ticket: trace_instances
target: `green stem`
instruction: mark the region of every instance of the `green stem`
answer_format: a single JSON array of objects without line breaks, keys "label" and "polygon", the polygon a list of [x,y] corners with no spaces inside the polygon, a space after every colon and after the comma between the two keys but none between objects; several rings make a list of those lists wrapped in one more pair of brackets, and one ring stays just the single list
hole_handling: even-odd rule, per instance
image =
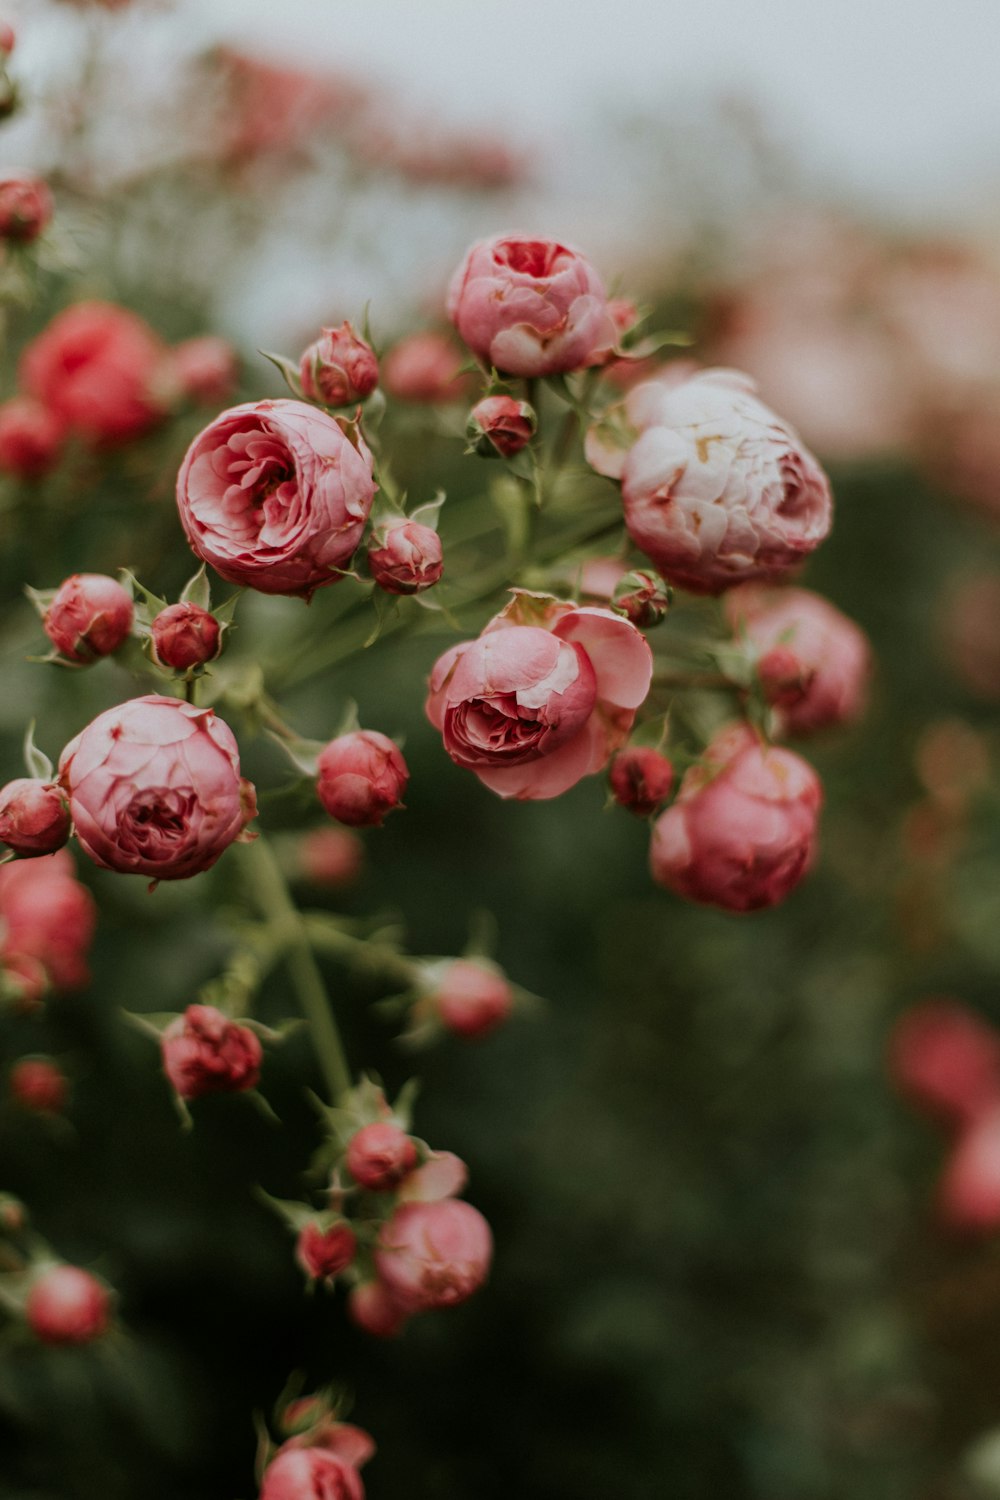
[{"label": "green stem", "polygon": [[327,1086],[331,1101],[335,1102],[351,1088],[351,1073],[323,979],[311,949],[307,927],[291,896],[286,880],[270,846],[263,836],[242,849],[244,865],[255,903],[263,918],[282,932],[286,944],[285,959],[309,1028],[311,1041]]}]

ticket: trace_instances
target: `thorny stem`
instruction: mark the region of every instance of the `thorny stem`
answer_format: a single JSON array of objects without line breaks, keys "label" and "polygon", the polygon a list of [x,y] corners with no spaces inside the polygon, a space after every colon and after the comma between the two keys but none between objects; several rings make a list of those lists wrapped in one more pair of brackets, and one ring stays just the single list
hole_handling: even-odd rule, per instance
[{"label": "thorny stem", "polygon": [[241,850],[249,886],[261,916],[283,933],[286,945],[284,956],[304,1015],[307,1021],[311,1040],[333,1104],[351,1088],[351,1072],[324,982],[311,948],[307,926],[292,898],[286,880],[267,840],[263,836]]}]

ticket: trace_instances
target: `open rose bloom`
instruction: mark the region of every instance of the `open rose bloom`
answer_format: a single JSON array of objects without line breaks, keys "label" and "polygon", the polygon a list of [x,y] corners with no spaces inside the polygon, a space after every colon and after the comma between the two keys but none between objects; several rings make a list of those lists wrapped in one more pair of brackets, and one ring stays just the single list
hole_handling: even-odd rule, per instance
[{"label": "open rose bloom", "polygon": [[209,709],[201,709],[175,698],[147,695],[103,712],[65,747],[59,762],[60,781],[68,795],[77,838],[85,851],[100,866],[157,880],[186,878],[210,867],[241,833],[246,819],[246,785],[241,781],[237,743],[230,729]]},{"label": "open rose bloom", "polygon": [[194,552],[230,582],[272,594],[309,596],[318,588],[336,581],[359,544],[375,493],[371,454],[359,435],[353,442],[333,417],[311,405],[293,399],[246,403],[222,413],[191,444],[177,478],[177,501],[184,530]]},{"label": "open rose bloom", "polygon": [[488,624],[477,640],[454,646],[439,659],[432,672],[426,710],[431,722],[442,732],[445,748],[455,763],[473,771],[484,784],[504,798],[541,799],[559,796],[584,776],[600,771],[631,731],[636,711],[649,692],[653,660],[646,639],[628,621],[608,610],[571,604],[517,589],[510,604]]}]

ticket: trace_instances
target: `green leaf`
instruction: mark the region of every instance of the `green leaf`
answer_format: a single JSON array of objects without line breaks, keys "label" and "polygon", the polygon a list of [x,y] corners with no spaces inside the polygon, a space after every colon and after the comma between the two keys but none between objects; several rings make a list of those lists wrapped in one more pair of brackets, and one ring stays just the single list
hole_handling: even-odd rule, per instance
[{"label": "green leaf", "polygon": [[185,585],[180,594],[180,602],[189,602],[207,611],[211,608],[210,586],[207,575],[206,566],[203,562],[199,569]]},{"label": "green leaf", "polygon": [[282,355],[270,352],[259,348],[258,352],[278,369],[294,396],[301,400],[305,399],[303,394],[298,366],[292,361]]}]

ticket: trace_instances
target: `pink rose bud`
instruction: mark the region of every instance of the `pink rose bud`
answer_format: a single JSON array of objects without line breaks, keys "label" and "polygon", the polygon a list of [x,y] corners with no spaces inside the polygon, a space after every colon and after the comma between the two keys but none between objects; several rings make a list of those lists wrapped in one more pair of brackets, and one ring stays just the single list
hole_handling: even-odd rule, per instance
[{"label": "pink rose bud", "polygon": [[259,1080],[262,1049],[260,1041],[252,1030],[231,1020],[214,1006],[194,1004],[168,1025],[160,1040],[164,1072],[180,1097],[189,1101],[210,1093],[239,1092],[254,1088]]},{"label": "pink rose bud", "polygon": [[1000,1105],[1000,1038],[994,1030],[967,1008],[952,1000],[929,1000],[909,1010],[896,1022],[888,1047],[888,1069],[895,1084],[908,1100],[955,1130],[965,1129]]},{"label": "pink rose bud", "polygon": [[47,1058],[32,1058],[22,1060],[13,1067],[10,1074],[9,1085],[11,1097],[23,1108],[38,1113],[58,1114],[63,1110],[68,1098],[68,1083],[65,1075],[56,1063]]},{"label": "pink rose bud", "polygon": [[671,761],[659,751],[650,747],[630,746],[617,753],[611,764],[610,783],[615,802],[640,817],[650,816],[670,795],[674,779],[674,771]]},{"label": "pink rose bud", "polygon": [[43,629],[54,646],[66,659],[79,664],[86,664],[115,652],[129,636],[134,622],[134,609],[131,597],[125,588],[110,576],[97,574],[71,575],[58,589],[43,618]]},{"label": "pink rose bud", "polygon": [[442,732],[444,747],[455,763],[473,771],[485,785],[504,798],[541,799],[558,796],[586,775],[601,770],[632,729],[636,710],[648,694],[653,662],[647,641],[630,623],[611,611],[565,603],[515,590],[513,602],[486,626],[478,639],[452,647],[437,661],[431,675],[426,711],[431,722]]},{"label": "pink rose bud", "polygon": [[221,629],[219,623],[210,612],[190,602],[182,602],[169,606],[155,617],[152,623],[152,641],[155,657],[160,664],[177,672],[184,672],[215,659],[221,651]]},{"label": "pink rose bud", "polygon": [[303,401],[277,400],[243,404],[223,413],[192,442],[177,477],[177,500],[182,524],[194,553],[230,582],[266,593],[309,597],[318,588],[336,582],[359,543],[376,488],[372,473],[372,456],[359,434],[353,442],[334,418]]},{"label": "pink rose bud", "polygon": [[319,339],[310,345],[301,356],[300,375],[304,396],[332,407],[342,407],[364,401],[377,386],[379,375],[377,359],[370,345],[355,333],[349,322],[345,321],[340,328],[324,328]]},{"label": "pink rose bud", "polygon": [[697,593],[718,593],[742,581],[779,576],[803,560],[829,533],[833,506],[826,475],[792,430],[753,394],[752,381],[731,371],[703,371],[675,386],[639,386],[631,394],[634,399],[652,387],[652,407],[640,436],[627,452],[622,471],[622,492],[628,532],[668,581]]},{"label": "pink rose bud", "polygon": [[174,698],[148,694],[103,712],[65,747],[59,762],[60,781],[68,793],[77,839],[90,858],[103,867],[160,880],[186,878],[209,868],[241,833],[252,812],[240,774],[238,746],[230,728],[209,709],[201,709]]},{"label": "pink rose bud", "polygon": [[369,568],[376,584],[386,592],[397,595],[410,595],[424,590],[439,582],[443,572],[443,558],[441,541],[436,531],[415,521],[402,519],[385,524],[370,539],[368,551]]},{"label": "pink rose bud", "polygon": [[0,239],[25,243],[35,240],[45,230],[52,218],[54,206],[51,192],[44,180],[25,174],[0,177]]},{"label": "pink rose bud", "polygon": [[616,585],[612,597],[613,607],[622,612],[629,621],[639,629],[648,629],[660,624],[667,614],[672,598],[671,590],[657,574],[642,569],[627,573]]},{"label": "pink rose bud", "polygon": [[382,381],[386,391],[398,400],[422,404],[443,404],[456,402],[464,398],[471,385],[469,376],[462,373],[463,355],[448,335],[431,330],[408,336],[395,345],[383,362]]},{"label": "pink rose bud", "polygon": [[825,599],[807,590],[794,588],[772,589],[751,584],[734,591],[726,598],[726,614],[735,631],[758,655],[758,674],[765,697],[778,709],[778,725],[784,734],[805,734],[855,720],[863,711],[871,669],[871,655],[865,632]]},{"label": "pink rose bud", "polygon": [[952,1151],[939,1186],[938,1207],[942,1219],[949,1228],[966,1233],[990,1233],[1000,1228],[1000,1105],[981,1117],[960,1136]]},{"label": "pink rose bud", "polygon": [[391,739],[377,731],[354,731],[332,740],[319,755],[317,790],[320,801],[330,816],[349,826],[380,826],[388,813],[402,806],[401,800],[409,778],[409,772],[401,752]]},{"label": "pink rose bud", "polygon": [[296,1248],[296,1259],[308,1276],[314,1280],[324,1280],[334,1278],[351,1264],[356,1254],[357,1243],[354,1231],[346,1221],[340,1221],[325,1227],[321,1221],[312,1221],[304,1226],[298,1237]]},{"label": "pink rose bud", "polygon": [[359,1185],[373,1192],[389,1192],[395,1189],[418,1164],[417,1149],[412,1139],[399,1127],[390,1123],[375,1122],[358,1130],[349,1142],[345,1158],[347,1169]]},{"label": "pink rose bud", "polygon": [[0,789],[0,841],[23,857],[37,856],[49,854],[65,845],[70,835],[71,821],[69,809],[61,789],[55,784],[28,778],[19,778]]},{"label": "pink rose bud", "polygon": [[8,22],[0,22],[0,53],[6,57],[11,55],[15,48],[16,40],[16,36],[13,28]]},{"label": "pink rose bud", "polygon": [[408,1319],[408,1313],[402,1309],[389,1290],[382,1282],[374,1280],[360,1283],[350,1290],[347,1301],[347,1313],[353,1323],[363,1331],[377,1338],[393,1338],[400,1333]]},{"label": "pink rose bud", "polygon": [[20,479],[36,479],[50,472],[59,462],[63,446],[64,426],[62,420],[40,402],[30,397],[15,397],[0,406],[0,471]]},{"label": "pink rose bud", "polygon": [[228,341],[216,335],[205,335],[186,340],[175,346],[168,354],[166,364],[169,383],[184,397],[197,404],[208,405],[220,404],[230,398],[237,387],[239,370],[236,351]]},{"label": "pink rose bud", "polygon": [[46,857],[13,863],[0,868],[0,958],[7,973],[15,972],[26,986],[26,999],[39,998],[47,982],[59,991],[80,988],[89,980],[86,958],[97,921],[94,898],[73,876],[73,859],[65,849]]},{"label": "pink rose bud", "polygon": [[483,364],[511,375],[535,377],[583,368],[598,349],[616,340],[601,280],[588,260],[577,251],[553,241],[501,235],[474,243],[453,277],[448,291],[447,313],[463,340]]},{"label": "pink rose bud", "polygon": [[724,729],[711,743],[701,764],[685,773],[676,802],[654,824],[651,853],[653,879],[687,899],[739,912],[767,907],[784,900],[809,869],[815,856],[816,827],[823,794],[819,779],[807,763],[789,751],[764,745],[745,724]]},{"label": "pink rose bud", "polygon": [[375,1259],[377,1274],[403,1309],[410,1313],[456,1305],[468,1299],[486,1280],[492,1256],[492,1236],[486,1220],[473,1206],[461,1200],[447,1199],[435,1202],[403,1204],[379,1231]]},{"label": "pink rose bud", "polygon": [[320,1447],[288,1447],[281,1450],[265,1471],[259,1500],[364,1500],[364,1486],[356,1469],[337,1454]]},{"label": "pink rose bud", "polygon": [[106,1331],[110,1316],[110,1298],[106,1287],[90,1273],[74,1266],[58,1265],[43,1272],[33,1281],[25,1306],[25,1318],[32,1332],[43,1343],[55,1345],[75,1345],[89,1343]]},{"label": "pink rose bud", "polygon": [[358,836],[343,828],[328,827],[315,830],[303,836],[299,842],[297,854],[299,870],[303,878],[316,885],[339,889],[349,886],[360,877],[364,862],[364,847]]},{"label": "pink rose bud", "polygon": [[163,345],[144,320],[116,305],[100,302],[83,302],[70,307],[58,315],[24,350],[19,367],[22,388],[56,413],[66,426],[91,444],[110,445],[127,441],[145,433],[163,417],[165,409],[153,394],[166,352]]},{"label": "pink rose bud", "polygon": [[466,432],[468,440],[478,454],[485,457],[511,457],[522,451],[530,441],[537,428],[536,414],[528,403],[506,396],[499,395],[483,398],[470,411]]},{"label": "pink rose bud", "polygon": [[433,996],[434,1010],[441,1024],[448,1030],[467,1039],[482,1036],[500,1026],[512,1010],[513,998],[510,986],[501,972],[492,965],[465,959],[457,959],[450,964]]}]

